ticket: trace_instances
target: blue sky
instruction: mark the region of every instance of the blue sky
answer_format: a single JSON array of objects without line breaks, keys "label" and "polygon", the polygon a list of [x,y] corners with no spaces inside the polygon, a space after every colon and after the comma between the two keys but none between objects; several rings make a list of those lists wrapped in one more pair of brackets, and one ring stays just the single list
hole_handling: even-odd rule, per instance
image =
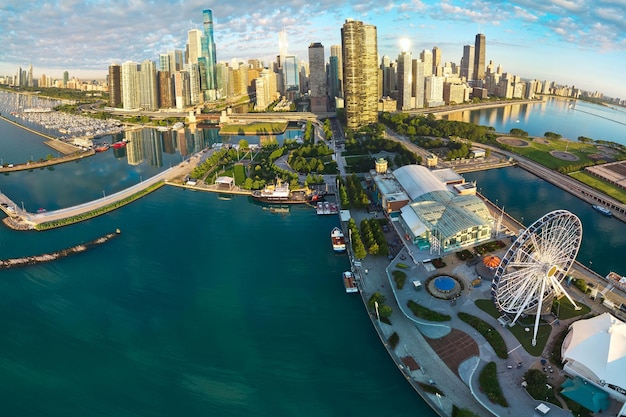
[{"label": "blue sky", "polygon": [[309,42],[323,42],[328,54],[330,45],[340,44],[340,28],[347,17],[378,26],[379,54],[397,58],[401,38],[409,38],[414,56],[424,49],[441,48],[443,61],[459,62],[464,44],[473,44],[476,32],[485,33],[487,41],[487,59],[503,66],[504,71],[528,78],[545,79],[626,99],[626,85],[622,72],[626,66],[626,0],[523,0],[511,1],[413,0],[399,1],[377,0],[320,0],[313,2],[302,0],[232,0],[228,1],[98,0],[27,1],[0,0],[0,74],[14,74],[18,66],[25,68],[32,61],[35,77],[45,74],[58,78],[67,69],[71,76],[103,78],[110,63],[134,60],[156,59],[158,54],[174,48],[184,49],[188,29],[201,28],[203,8],[213,9],[218,60],[262,58],[266,65],[278,54],[278,32],[284,28],[288,34],[288,51],[306,60]]}]

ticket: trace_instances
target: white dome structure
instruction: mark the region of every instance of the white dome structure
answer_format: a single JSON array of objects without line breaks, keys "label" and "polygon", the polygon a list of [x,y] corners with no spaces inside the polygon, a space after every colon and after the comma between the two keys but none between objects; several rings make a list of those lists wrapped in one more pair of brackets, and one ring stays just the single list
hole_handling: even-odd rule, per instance
[{"label": "white dome structure", "polygon": [[577,375],[600,386],[612,396],[623,401],[626,396],[626,324],[609,313],[605,313],[589,319],[576,321],[571,326],[561,348],[561,353],[564,363],[564,370],[570,374]]}]

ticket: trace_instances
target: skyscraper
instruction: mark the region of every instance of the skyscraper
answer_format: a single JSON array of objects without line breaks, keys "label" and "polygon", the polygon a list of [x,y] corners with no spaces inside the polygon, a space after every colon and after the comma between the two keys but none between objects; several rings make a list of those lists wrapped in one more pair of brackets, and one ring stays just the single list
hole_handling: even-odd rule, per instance
[{"label": "skyscraper", "polygon": [[123,108],[127,110],[132,110],[140,107],[139,90],[139,64],[132,61],[123,62],[121,69],[122,95]]},{"label": "skyscraper", "polygon": [[436,68],[437,68],[442,65],[441,64],[441,50],[436,46],[434,46],[432,50],[433,62],[432,61],[433,69],[433,74],[436,74]]},{"label": "skyscraper", "polygon": [[157,73],[155,61],[150,60],[146,60],[141,63],[139,77],[139,106],[143,109],[153,111],[158,109]]},{"label": "skyscraper", "polygon": [[283,74],[283,83],[285,95],[295,96],[299,91],[300,86],[299,81],[299,66],[297,56],[289,55],[284,57],[284,61],[282,70]]},{"label": "skyscraper", "polygon": [[350,129],[356,129],[377,122],[378,118],[377,106],[378,102],[378,74],[377,31],[375,26],[363,24],[363,22],[347,18],[341,30],[344,83],[344,102],[347,126]]},{"label": "skyscraper", "polygon": [[202,32],[197,29],[192,29],[188,31],[188,42],[187,40],[188,48],[188,55],[187,64],[198,64],[198,59],[202,54]]},{"label": "skyscraper", "polygon": [[418,59],[414,59],[412,63],[412,94],[414,102],[414,108],[423,108],[424,104],[425,87],[424,70],[425,65],[422,61]]},{"label": "skyscraper", "polygon": [[121,89],[121,67],[117,64],[113,64],[109,66],[109,75],[108,79],[109,91],[109,107],[115,107],[119,106],[122,102]]},{"label": "skyscraper", "polygon": [[485,78],[486,46],[486,39],[484,34],[477,34],[475,38],[474,59],[474,80],[483,80],[483,82]]},{"label": "skyscraper", "polygon": [[420,54],[420,58],[424,64],[424,76],[427,77],[431,76],[433,73],[433,56],[432,51],[428,50],[423,50]]},{"label": "skyscraper", "polygon": [[168,52],[169,58],[170,72],[173,72],[182,70],[183,66],[183,54],[182,50],[171,50],[169,51]]},{"label": "skyscraper", "polygon": [[411,98],[412,96],[412,56],[410,52],[406,51],[402,51],[398,58],[398,65],[397,74],[398,84],[397,109],[402,111],[409,110],[413,107]]},{"label": "skyscraper", "polygon": [[206,85],[205,98],[208,100],[214,100],[218,98],[217,96],[216,49],[214,41],[213,26],[212,10],[206,8],[203,12],[203,25],[202,48],[202,56],[205,60]]},{"label": "skyscraper", "polygon": [[283,28],[283,30],[279,32],[279,42],[278,40],[279,47],[279,51],[278,68],[281,69],[283,68],[285,58],[286,58],[288,51],[287,32]]},{"label": "skyscraper", "polygon": [[322,44],[318,42],[310,44],[308,49],[309,55],[309,69],[310,73],[309,78],[309,85],[311,101],[311,112],[323,112],[327,111],[327,89],[325,65],[324,48]]},{"label": "skyscraper", "polygon": [[159,57],[159,69],[157,69],[161,72],[170,72],[171,74],[172,68],[170,64],[170,58],[169,54],[160,54]]},{"label": "skyscraper", "polygon": [[343,68],[342,49],[341,45],[331,45],[331,57],[336,57],[337,64],[338,68],[338,92],[337,97],[343,97]]},{"label": "skyscraper", "polygon": [[474,80],[474,57],[475,53],[474,50],[474,46],[470,45],[465,45],[463,48],[463,55],[462,59],[460,76],[465,78],[467,82]]}]

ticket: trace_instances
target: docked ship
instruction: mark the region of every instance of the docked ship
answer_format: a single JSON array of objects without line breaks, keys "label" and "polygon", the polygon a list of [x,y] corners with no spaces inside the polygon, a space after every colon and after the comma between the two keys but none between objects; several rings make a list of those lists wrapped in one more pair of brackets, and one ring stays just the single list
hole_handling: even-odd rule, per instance
[{"label": "docked ship", "polygon": [[182,129],[185,126],[183,122],[176,122],[172,127],[173,131],[174,130]]},{"label": "docked ship", "polygon": [[332,229],[330,236],[331,236],[333,251],[337,253],[342,253],[346,251],[345,237],[342,231],[338,226]]},{"label": "docked ship", "polygon": [[318,192],[311,190],[307,188],[290,191],[288,183],[284,183],[279,179],[277,179],[276,183],[267,185],[261,190],[256,190],[252,191],[252,198],[258,201],[268,203],[293,204],[304,204],[313,202],[320,198]]},{"label": "docked ship", "polygon": [[608,209],[599,205],[593,205],[592,207],[597,211],[606,216],[612,217],[612,212]]},{"label": "docked ship", "polygon": [[316,213],[319,215],[329,215],[338,214],[339,210],[337,204],[328,202],[318,202],[317,205],[316,209]]},{"label": "docked ship", "polygon": [[121,148],[125,146],[126,146],[127,142],[123,140],[119,140],[121,141],[114,142],[112,145],[112,147],[116,149]]},{"label": "docked ship", "polygon": [[345,271],[342,275],[345,289],[346,293],[354,293],[358,292],[358,289],[355,277],[354,276],[351,271]]}]

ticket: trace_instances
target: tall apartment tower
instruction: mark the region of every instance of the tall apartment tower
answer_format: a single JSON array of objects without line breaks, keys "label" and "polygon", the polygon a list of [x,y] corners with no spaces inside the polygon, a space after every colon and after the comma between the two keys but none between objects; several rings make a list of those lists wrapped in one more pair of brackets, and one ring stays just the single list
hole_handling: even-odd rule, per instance
[{"label": "tall apartment tower", "polygon": [[140,107],[145,110],[153,111],[158,109],[158,99],[157,76],[156,63],[151,60],[146,60],[141,63],[139,78],[139,87]]},{"label": "tall apartment tower", "polygon": [[108,76],[109,92],[109,107],[115,107],[119,106],[122,102],[121,81],[121,68],[119,64],[113,64],[109,66]]},{"label": "tall apartment tower", "polygon": [[159,93],[159,108],[170,108],[174,107],[174,94],[172,78],[170,71],[159,71],[158,75]]},{"label": "tall apartment tower", "polygon": [[403,111],[409,110],[413,108],[412,97],[412,56],[410,52],[402,51],[398,58],[398,64],[397,73],[398,85],[397,106],[398,110]]},{"label": "tall apartment tower", "polygon": [[420,58],[423,63],[424,61],[424,72],[425,70],[424,76],[427,77],[431,76],[433,73],[433,56],[432,51],[428,50],[423,50],[420,54]]},{"label": "tall apartment tower", "polygon": [[205,98],[208,100],[217,100],[217,77],[216,68],[217,64],[216,59],[216,49],[214,40],[212,10],[206,8],[203,12],[203,25],[202,48],[202,58],[204,58],[204,62],[199,63],[201,68],[204,63],[206,78],[206,83]]},{"label": "tall apartment tower", "polygon": [[414,102],[414,108],[423,108],[424,105],[425,87],[424,69],[425,65],[421,60],[415,59],[412,62],[412,95]]},{"label": "tall apartment tower", "polygon": [[433,74],[436,74],[437,70],[435,69],[441,66],[441,50],[436,46],[434,46],[432,50],[433,62],[432,60],[433,70]]},{"label": "tall apartment tower", "polygon": [[474,50],[474,46],[470,45],[464,45],[463,50],[463,55],[462,59],[461,66],[460,76],[465,78],[467,82],[474,80],[474,57],[475,53]]},{"label": "tall apartment tower", "polygon": [[331,45],[331,57],[336,57],[337,64],[338,68],[338,97],[343,97],[343,68],[342,49],[341,45]]},{"label": "tall apartment tower", "polygon": [[308,49],[309,59],[309,84],[311,103],[311,112],[327,112],[327,89],[325,65],[324,47],[320,42],[310,44]]},{"label": "tall apartment tower", "polygon": [[123,108],[126,110],[136,109],[140,107],[139,88],[139,72],[140,64],[132,61],[127,61],[122,64],[121,70],[122,92],[122,98]]},{"label": "tall apartment tower", "polygon": [[347,19],[341,30],[343,67],[344,93],[344,104],[348,129],[356,129],[377,122],[378,118],[377,106],[379,97],[378,92],[378,71],[377,30],[375,26],[351,19]]},{"label": "tall apartment tower", "polygon": [[198,29],[192,29],[188,31],[188,36],[187,47],[188,51],[187,60],[187,64],[198,64],[198,58],[202,56],[202,32]]},{"label": "tall apartment tower", "polygon": [[477,34],[475,38],[474,57],[474,80],[485,80],[486,46],[486,39],[484,34]]}]

